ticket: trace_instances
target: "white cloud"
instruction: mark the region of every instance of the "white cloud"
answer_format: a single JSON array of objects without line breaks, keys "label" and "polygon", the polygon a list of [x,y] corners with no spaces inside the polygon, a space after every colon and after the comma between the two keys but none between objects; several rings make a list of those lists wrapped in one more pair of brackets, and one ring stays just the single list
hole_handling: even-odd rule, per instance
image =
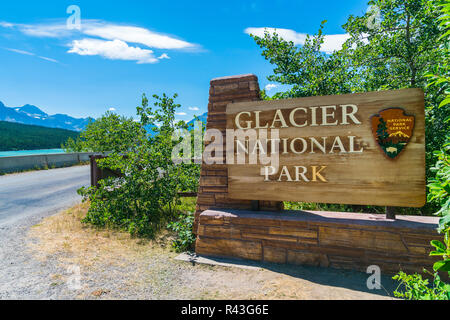
[{"label": "white cloud", "polygon": [[151,31],[147,29],[139,27],[103,23],[91,24],[87,24],[83,23],[82,28],[82,32],[87,35],[94,36],[109,40],[118,40],[145,45],[151,48],[164,49],[192,49],[196,47],[196,45],[176,38],[175,37],[166,35]]},{"label": "white cloud", "polygon": [[199,111],[199,108],[197,107],[189,107],[188,109],[192,111]]},{"label": "white cloud", "polygon": [[65,23],[35,24],[34,25],[28,24],[19,24],[7,22],[0,22],[0,27],[9,28],[17,28],[21,32],[29,36],[38,37],[45,37],[58,38],[72,35],[72,31],[68,29]]},{"label": "white cloud", "polygon": [[[32,24],[18,24],[6,22],[0,22],[0,27],[16,29],[26,35],[34,37],[61,38],[67,38],[71,40],[69,53],[76,53],[80,55],[99,55],[109,59],[120,60],[133,60],[139,63],[155,63],[163,59],[171,59],[167,53],[163,53],[158,57],[155,56],[153,51],[134,46],[130,46],[129,43],[139,44],[149,48],[179,50],[193,50],[200,49],[199,45],[176,38],[175,36],[162,34],[145,28],[135,26],[114,24],[99,20],[88,20],[86,19],[82,21],[81,30],[67,28],[65,20],[50,23]],[[44,57],[39,57],[48,61],[57,62],[56,60]],[[88,38],[85,36],[96,37],[94,38]],[[81,36],[83,39],[76,39]]]},{"label": "white cloud", "polygon": [[26,51],[17,49],[9,48],[5,48],[6,50],[17,53],[27,55],[33,56],[36,54]]},{"label": "white cloud", "polygon": [[177,114],[175,115],[181,116],[185,116],[188,114],[184,112],[179,112],[174,114]]},{"label": "white cloud", "polygon": [[112,107],[107,110],[109,111],[115,111],[117,110],[113,107]]},{"label": "white cloud", "polygon": [[280,85],[274,84],[269,84],[265,86],[265,88],[268,92],[269,91],[273,89],[278,87]]},{"label": "white cloud", "polygon": [[46,37],[57,38],[66,37],[71,35],[73,31],[67,28],[66,24],[38,24],[36,25],[18,25],[20,31],[25,34],[30,36],[37,37]]},{"label": "white cloud", "polygon": [[54,59],[42,56],[37,56],[42,59],[50,62],[59,63],[59,61]]},{"label": "white cloud", "polygon": [[343,44],[350,38],[350,34],[335,34],[333,35],[325,35],[324,38],[324,42],[321,47],[321,51],[328,53],[331,53],[338,50],[342,49]]},{"label": "white cloud", "polygon": [[249,27],[244,30],[245,33],[255,35],[259,37],[264,37],[265,31],[267,30],[271,35],[275,32],[286,41],[291,41],[296,45],[304,44],[306,39],[306,34],[302,33],[297,33],[296,31],[288,29],[278,28],[271,28],[267,27],[257,28]]},{"label": "white cloud", "polygon": [[16,49],[10,48],[5,48],[6,50],[17,53],[25,55],[34,56],[35,56],[41,59],[52,62],[57,63],[59,63],[60,62],[54,59],[42,56],[38,56],[34,53],[28,51]]},{"label": "white cloud", "polygon": [[[17,24],[6,22],[0,22],[0,27],[17,28],[23,33],[30,36],[38,37],[62,38],[82,34],[102,38],[106,40],[121,40],[125,42],[141,44],[151,48],[164,49],[194,49],[199,47],[198,45],[179,39],[173,36],[155,32],[145,28],[133,26],[115,24],[97,20],[88,20],[86,19],[82,21],[81,30],[67,28],[65,21],[55,23],[39,24]],[[167,58],[167,54],[163,54],[162,57]]]},{"label": "white cloud", "polygon": [[165,53],[164,53],[157,58],[159,59],[161,60],[162,59],[170,59],[170,57]]},{"label": "white cloud", "polygon": [[[287,41],[292,41],[296,45],[302,45],[306,42],[307,34],[305,33],[300,33],[290,29],[274,28],[266,28],[247,28],[243,31],[246,33],[255,35],[259,37],[263,37],[266,29],[271,35],[275,32],[282,38]],[[333,35],[324,35],[324,42],[321,47],[321,51],[327,53],[331,53],[336,50],[341,50],[343,43],[351,37],[347,34],[335,34]]]},{"label": "white cloud", "polygon": [[14,24],[6,22],[0,22],[0,26],[2,27],[9,28],[13,28],[14,26]]},{"label": "white cloud", "polygon": [[107,41],[103,40],[86,38],[81,40],[74,40],[70,45],[71,49],[67,52],[78,54],[84,56],[91,56],[98,55],[111,60],[124,60],[135,61],[139,64],[155,63],[159,61],[154,55],[152,50],[142,49],[138,47],[130,47],[126,42],[119,40]]}]

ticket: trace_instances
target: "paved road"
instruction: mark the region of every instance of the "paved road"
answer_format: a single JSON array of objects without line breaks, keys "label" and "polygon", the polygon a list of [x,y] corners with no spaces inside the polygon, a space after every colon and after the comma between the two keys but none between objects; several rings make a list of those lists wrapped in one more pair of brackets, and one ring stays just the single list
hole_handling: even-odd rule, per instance
[{"label": "paved road", "polygon": [[78,166],[67,168],[28,172],[3,176],[0,176],[0,299],[48,299],[67,298],[72,296],[62,295],[59,288],[52,286],[53,275],[65,272],[56,261],[50,259],[45,262],[36,260],[29,251],[29,240],[27,233],[30,227],[40,222],[42,218],[56,213],[64,209],[68,208],[81,201],[81,197],[76,192],[79,187],[89,184],[89,166]]},{"label": "paved road", "polygon": [[46,216],[69,207],[73,205],[81,200],[80,196],[76,194],[77,189],[90,183],[89,172],[89,166],[76,166],[74,167],[39,171],[35,171],[4,176],[0,176],[0,228],[14,223],[22,219],[34,216]]}]

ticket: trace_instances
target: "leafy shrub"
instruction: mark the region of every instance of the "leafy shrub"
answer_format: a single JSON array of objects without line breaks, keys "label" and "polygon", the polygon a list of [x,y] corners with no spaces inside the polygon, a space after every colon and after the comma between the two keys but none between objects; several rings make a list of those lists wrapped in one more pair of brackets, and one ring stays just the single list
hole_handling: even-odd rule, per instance
[{"label": "leafy shrub", "polygon": [[[178,201],[178,191],[196,190],[200,171],[199,166],[194,164],[174,164],[171,157],[173,148],[179,141],[171,139],[175,130],[187,127],[183,121],[175,122],[175,111],[181,106],[174,103],[175,95],[172,99],[164,94],[161,98],[155,94],[154,110],[148,106],[148,100],[144,94],[142,101],[142,107],[137,107],[137,112],[141,119],[139,123],[130,124],[127,118],[108,117],[109,121],[96,122],[101,132],[114,133],[108,136],[107,144],[116,148],[108,157],[97,161],[99,168],[106,168],[119,173],[120,177],[111,177],[101,180],[98,187],[83,188],[79,192],[86,200],[90,200],[90,207],[86,216],[84,222],[100,226],[114,226],[138,236],[153,237],[173,216],[167,214]],[[91,136],[97,142],[101,142],[104,134],[92,132]],[[110,125],[122,127],[123,134],[115,129],[107,129]],[[143,128],[152,128],[153,133],[143,134]]]},{"label": "leafy shrub", "polygon": [[195,241],[195,235],[192,233],[194,220],[194,214],[190,212],[182,213],[178,216],[178,220],[168,224],[167,228],[175,232],[178,237],[173,241],[172,245],[176,252],[183,252],[188,250],[193,249]]},{"label": "leafy shrub", "polygon": [[[396,276],[393,277],[394,280],[398,280],[400,283],[399,287],[394,291],[394,295],[399,298],[403,298],[409,300],[450,300],[450,285],[445,283],[441,281],[439,276],[435,274],[431,287],[428,279],[423,279],[422,276],[417,274],[409,275],[403,272],[399,272]],[[403,287],[403,291],[397,291],[402,285]]]},{"label": "leafy shrub", "polygon": [[110,111],[108,111],[94,122],[89,123],[76,139],[68,139],[63,148],[68,152],[127,152],[135,149],[145,137],[145,131],[143,126],[132,118],[122,116]]},{"label": "leafy shrub", "polygon": [[435,178],[430,181],[429,190],[428,201],[435,201],[442,207],[436,214],[443,216],[440,220],[438,231],[444,234],[444,243],[437,240],[432,240],[431,244],[435,249],[430,252],[430,256],[439,256],[443,259],[434,263],[433,268],[435,270],[432,286],[427,279],[422,279],[422,276],[416,274],[408,275],[400,271],[393,279],[400,281],[400,286],[403,285],[405,291],[401,292],[397,290],[393,293],[398,297],[413,300],[450,300],[450,284],[443,283],[439,276],[438,272],[447,272],[450,277],[450,224],[449,201],[449,174],[450,170],[448,152],[449,142],[445,146],[445,150],[436,152],[438,160],[433,170],[436,174]]},{"label": "leafy shrub", "polygon": [[442,150],[435,151],[434,153],[437,157],[437,161],[435,165],[430,170],[435,173],[435,176],[429,180],[430,183],[428,184],[429,190],[427,201],[434,202],[439,205],[441,209],[436,213],[441,215],[446,216],[450,215],[450,136],[447,137],[447,141]]}]

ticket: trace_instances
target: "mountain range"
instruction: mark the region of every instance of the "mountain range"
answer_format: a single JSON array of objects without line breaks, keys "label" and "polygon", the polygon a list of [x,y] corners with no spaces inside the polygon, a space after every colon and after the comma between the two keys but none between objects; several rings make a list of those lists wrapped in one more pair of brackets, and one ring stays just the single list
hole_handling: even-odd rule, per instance
[{"label": "mountain range", "polygon": [[25,124],[30,125],[34,125],[53,128],[57,128],[81,132],[89,122],[93,118],[76,118],[63,114],[49,115],[37,107],[29,104],[16,108],[6,107],[0,100],[0,121],[4,121]]},{"label": "mountain range", "polygon": [[[87,118],[76,118],[63,114],[49,115],[37,107],[29,104],[16,108],[6,107],[0,100],[0,121],[4,121],[29,125],[33,125],[52,128],[56,128],[70,130],[79,132],[83,130],[88,123],[95,120],[95,119],[89,117]],[[199,120],[206,124],[207,112],[197,117]],[[195,119],[188,122],[190,129],[193,127]]]}]

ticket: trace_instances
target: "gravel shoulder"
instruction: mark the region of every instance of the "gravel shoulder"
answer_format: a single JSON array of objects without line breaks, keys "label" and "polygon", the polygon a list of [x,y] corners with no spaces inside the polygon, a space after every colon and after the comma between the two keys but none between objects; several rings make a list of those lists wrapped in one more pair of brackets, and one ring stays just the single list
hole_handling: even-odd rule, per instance
[{"label": "gravel shoulder", "polygon": [[[128,234],[112,230],[101,230],[81,224],[80,219],[85,215],[87,208],[85,203],[41,220],[37,216],[21,226],[2,231],[3,241],[6,233],[9,240],[7,249],[2,251],[0,282],[0,299],[195,299],[370,299],[391,299],[384,290],[368,290],[366,286],[367,274],[355,272],[320,268],[263,264],[260,270],[192,264],[175,260],[177,253],[170,250],[171,236],[167,232],[154,241],[131,238]],[[393,284],[389,277],[383,277],[382,283],[388,292],[392,292]]]}]

